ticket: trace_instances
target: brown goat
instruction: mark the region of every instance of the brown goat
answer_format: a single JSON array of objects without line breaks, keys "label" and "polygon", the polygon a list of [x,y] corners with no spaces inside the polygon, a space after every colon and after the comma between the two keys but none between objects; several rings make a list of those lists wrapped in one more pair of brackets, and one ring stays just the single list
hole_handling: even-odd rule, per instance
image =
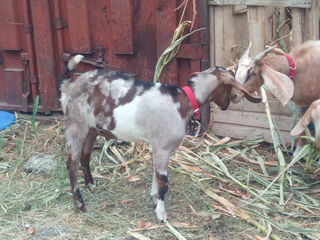
[{"label": "brown goat", "polygon": [[[168,183],[167,172],[170,155],[181,143],[186,132],[186,128],[194,113],[198,109],[193,109],[185,92],[180,87],[158,83],[155,84],[134,79],[116,72],[101,69],[84,73],[74,81],[66,80],[61,87],[62,92],[61,101],[66,120],[66,129],[65,134],[68,148],[70,152],[66,165],[68,169],[74,201],[78,209],[85,211],[85,204],[82,198],[77,181],[79,161],[81,164],[84,175],[85,183],[90,189],[94,188],[93,180],[89,166],[91,150],[97,135],[102,135],[107,139],[116,138],[125,141],[141,141],[151,144],[153,152],[153,176],[151,192],[156,208],[155,210],[158,220],[166,221],[166,215],[164,203],[164,196],[168,189]],[[213,100],[223,109],[227,108],[232,87],[240,89],[250,101],[257,102],[262,99],[250,95],[234,78],[232,74],[223,67],[213,67],[205,71],[192,75],[188,83],[200,107],[208,101]],[[82,59],[82,55],[78,55],[69,61],[68,70],[72,70]]]},{"label": "brown goat", "polygon": [[[299,106],[309,106],[314,101],[320,98],[320,41],[308,41],[294,48],[289,54],[296,66],[295,75],[291,81],[289,76],[290,70],[288,59],[284,56],[268,55],[272,50],[272,47],[259,54],[255,57],[249,59],[250,46],[240,59],[235,74],[237,81],[244,85],[245,89],[249,92],[252,93],[256,91],[264,84],[284,106],[290,99]],[[231,100],[234,102],[238,102],[242,97],[242,93],[234,89],[231,95]]]},{"label": "brown goat", "polygon": [[[250,93],[257,91],[262,85],[266,86],[277,99],[284,105],[291,99],[298,107],[309,107],[313,102],[320,98],[320,41],[308,41],[298,46],[297,46],[288,54],[291,58],[295,66],[295,68],[290,67],[290,63],[286,56],[267,55],[274,49],[270,48],[258,54],[256,57],[250,58],[249,55],[251,45],[250,43],[249,47],[240,59],[235,73],[236,79],[239,83],[243,84],[246,90]],[[233,89],[231,95],[231,100],[234,102],[239,102],[243,95],[242,93],[235,89]],[[299,152],[303,143],[300,139],[297,143],[297,148],[293,155],[295,156]],[[292,73],[292,69],[295,73],[294,76],[290,76]]]},{"label": "brown goat", "polygon": [[316,146],[320,151],[320,99],[319,99],[315,101],[314,101],[300,119],[295,126],[291,131],[291,135],[293,136],[297,136],[301,135],[308,126],[311,121],[313,122],[315,127],[315,132]]}]

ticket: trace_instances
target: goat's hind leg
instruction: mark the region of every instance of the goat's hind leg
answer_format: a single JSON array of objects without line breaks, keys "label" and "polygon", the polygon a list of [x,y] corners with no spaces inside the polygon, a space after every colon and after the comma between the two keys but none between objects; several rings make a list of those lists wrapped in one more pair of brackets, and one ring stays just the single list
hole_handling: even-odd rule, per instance
[{"label": "goat's hind leg", "polygon": [[81,158],[83,146],[86,140],[88,134],[88,130],[84,129],[83,126],[79,126],[79,124],[71,123],[72,124],[67,124],[66,129],[66,139],[68,147],[70,152],[67,159],[66,163],[69,175],[72,193],[75,204],[78,210],[85,211],[85,204],[81,195],[77,177],[78,177],[79,167],[79,162]]},{"label": "goat's hind leg", "polygon": [[95,142],[97,135],[97,133],[95,129],[90,129],[82,148],[81,159],[81,164],[84,176],[85,184],[91,192],[92,191],[97,187],[94,184],[93,179],[91,174],[90,165],[90,159],[92,148]]}]

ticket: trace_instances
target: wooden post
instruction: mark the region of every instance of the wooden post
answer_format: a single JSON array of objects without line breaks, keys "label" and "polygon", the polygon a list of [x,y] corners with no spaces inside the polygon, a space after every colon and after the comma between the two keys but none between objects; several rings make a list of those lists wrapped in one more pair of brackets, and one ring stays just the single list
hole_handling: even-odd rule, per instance
[{"label": "wooden post", "polygon": [[250,6],[249,8],[248,6],[248,17],[249,35],[249,39],[252,43],[252,47],[251,52],[252,56],[257,54],[265,49],[265,38],[264,40],[265,34],[265,12],[264,7],[258,7],[254,6],[254,7]]},{"label": "wooden post", "polygon": [[[200,8],[200,26],[205,28],[206,26],[207,30],[200,33],[200,37],[201,37],[200,41],[203,46],[204,55],[204,59],[201,60],[200,67],[201,71],[202,71],[208,68],[210,63],[209,54],[211,54],[209,43],[209,36],[211,36],[211,28],[215,25],[211,25],[211,18],[209,21],[209,12],[214,7],[210,7],[208,11],[207,1],[200,1],[199,10]],[[208,102],[207,104],[202,107],[201,112],[201,131],[203,132],[207,130],[209,126],[210,118],[210,106]]]}]

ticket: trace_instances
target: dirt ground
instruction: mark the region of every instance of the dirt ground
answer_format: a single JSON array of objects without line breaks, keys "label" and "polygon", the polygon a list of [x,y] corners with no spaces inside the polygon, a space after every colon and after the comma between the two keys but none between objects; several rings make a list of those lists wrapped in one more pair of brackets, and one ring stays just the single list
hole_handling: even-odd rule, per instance
[{"label": "dirt ground", "polygon": [[[70,185],[65,166],[66,152],[64,142],[62,117],[58,115],[49,118],[41,117],[36,121],[34,127],[29,115],[19,115],[19,119],[15,125],[0,134],[0,239],[106,239],[111,240],[152,239],[165,240],[178,239],[167,225],[157,222],[151,203],[149,192],[151,184],[151,156],[147,145],[140,144],[114,143],[104,155],[104,148],[98,148],[94,151],[91,164],[97,188],[93,194],[83,186],[83,179],[79,178],[82,184],[82,193],[87,206],[87,213],[79,213],[75,211],[70,191]],[[225,240],[266,239],[267,233],[263,233],[255,226],[212,199],[195,181],[195,177],[202,175],[201,179],[210,190],[234,204],[239,205],[239,196],[246,195],[245,191],[240,191],[232,184],[223,177],[214,175],[214,171],[203,172],[201,164],[194,166],[187,164],[181,157],[189,144],[184,144],[173,156],[174,160],[170,163],[169,178],[170,183],[169,190],[166,196],[166,205],[169,223],[187,240]],[[58,163],[54,170],[48,173],[27,172],[22,169],[29,158],[36,154],[51,154]],[[310,239],[301,234],[295,236],[290,233],[273,228],[272,233],[276,235],[281,239]],[[274,161],[274,156],[271,145],[263,144],[255,148],[262,153],[267,161]],[[225,159],[227,168],[237,171],[243,166],[239,158]],[[311,222],[304,219],[300,222],[316,229],[320,229],[319,217],[316,212]],[[194,175],[190,175],[186,169],[192,169]],[[109,156],[117,162],[111,161]],[[256,220],[262,224],[262,220]]]}]

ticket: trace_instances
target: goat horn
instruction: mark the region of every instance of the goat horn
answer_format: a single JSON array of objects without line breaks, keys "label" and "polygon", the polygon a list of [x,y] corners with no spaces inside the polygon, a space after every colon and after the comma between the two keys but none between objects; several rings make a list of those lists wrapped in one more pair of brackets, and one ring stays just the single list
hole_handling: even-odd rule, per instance
[{"label": "goat horn", "polygon": [[230,80],[232,81],[228,81],[228,84],[238,89],[243,92],[244,95],[246,99],[250,101],[251,102],[256,103],[260,103],[262,100],[262,98],[258,96],[255,96],[250,93],[244,88],[242,84],[241,84],[235,80]]},{"label": "goat horn", "polygon": [[254,59],[257,60],[262,60],[267,54],[271,53],[276,46],[273,46],[269,48],[258,54]]},{"label": "goat horn", "polygon": [[249,58],[249,54],[251,49],[252,44],[251,40],[248,47],[246,50],[242,56],[241,55],[240,61],[243,59]]}]

